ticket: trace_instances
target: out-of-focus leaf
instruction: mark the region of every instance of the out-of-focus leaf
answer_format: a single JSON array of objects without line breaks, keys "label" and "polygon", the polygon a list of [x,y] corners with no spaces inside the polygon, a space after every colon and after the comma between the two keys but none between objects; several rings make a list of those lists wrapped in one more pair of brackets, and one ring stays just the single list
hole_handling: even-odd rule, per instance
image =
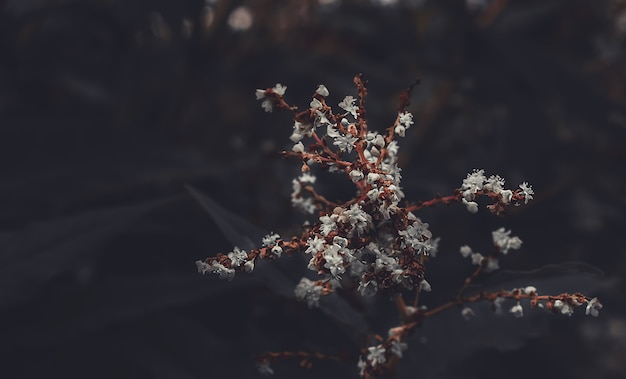
[{"label": "out-of-focus leaf", "polygon": [[[84,291],[54,300],[58,302],[55,307],[50,307],[40,313],[46,315],[35,325],[26,325],[22,328],[16,327],[5,334],[4,344],[15,344],[33,346],[46,345],[89,332],[102,329],[111,325],[134,320],[162,309],[180,306],[204,299],[249,287],[256,282],[251,278],[243,278],[231,283],[220,280],[210,280],[199,275],[162,275],[111,278],[96,284]],[[19,340],[13,342],[7,335],[15,334]],[[67,308],[75,310],[68,315]]]},{"label": "out-of-focus leaf", "polygon": [[112,209],[85,212],[72,216],[34,224],[22,230],[10,234],[4,233],[0,238],[0,309],[10,306],[33,295],[51,279],[61,274],[69,272],[93,260],[97,255],[104,244],[114,236],[124,231],[140,217],[170,200],[170,199],[147,202],[136,205]]}]

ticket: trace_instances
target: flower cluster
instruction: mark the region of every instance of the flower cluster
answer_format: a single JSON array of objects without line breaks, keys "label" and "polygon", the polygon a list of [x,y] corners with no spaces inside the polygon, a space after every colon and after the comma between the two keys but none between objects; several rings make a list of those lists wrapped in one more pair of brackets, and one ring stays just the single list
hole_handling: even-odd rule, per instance
[{"label": "flower cluster", "polygon": [[[291,201],[295,207],[315,216],[314,222],[304,225],[301,235],[284,240],[273,232],[264,237],[259,248],[247,252],[235,247],[233,251],[196,262],[199,272],[215,274],[224,279],[232,280],[237,271],[252,272],[258,259],[278,259],[284,254],[301,254],[308,257],[308,268],[316,274],[316,280],[303,277],[295,289],[296,298],[311,307],[319,306],[322,297],[336,291],[337,287],[352,288],[362,296],[373,296],[381,290],[392,296],[403,320],[402,325],[391,329],[386,338],[378,336],[375,342],[365,346],[357,358],[361,377],[372,378],[390,374],[408,346],[405,341],[423,319],[451,307],[479,301],[491,302],[497,313],[506,299],[515,303],[507,312],[518,318],[524,315],[522,300],[527,299],[533,308],[544,308],[555,313],[570,315],[575,307],[586,305],[586,314],[597,316],[601,305],[596,298],[591,299],[581,294],[563,294],[555,296],[539,296],[534,287],[468,296],[464,296],[465,289],[477,275],[499,269],[499,256],[521,248],[522,240],[501,227],[492,233],[494,251],[487,255],[475,252],[467,244],[459,249],[462,256],[470,259],[477,268],[460,289],[455,300],[428,311],[418,305],[420,291],[431,291],[426,272],[426,264],[437,252],[439,239],[433,237],[428,225],[415,214],[422,208],[440,204],[461,203],[473,214],[479,210],[477,199],[479,195],[492,201],[486,208],[500,216],[508,206],[526,204],[533,199],[534,192],[526,181],[514,190],[504,188],[505,180],[497,175],[486,176],[483,169],[471,171],[452,195],[414,203],[407,202],[401,184],[402,175],[398,163],[398,137],[403,137],[414,123],[412,114],[407,111],[412,86],[404,92],[395,121],[382,133],[369,130],[364,103],[367,91],[361,76],[354,78],[358,96],[346,96],[337,104],[341,111],[337,112],[328,104],[329,90],[321,84],[315,91],[307,109],[300,111],[283,99],[287,88],[279,84],[272,88],[255,91],[265,112],[281,109],[294,112],[294,123],[290,139],[294,145],[282,155],[302,161],[302,173],[292,181]],[[314,170],[324,170],[345,175],[355,186],[355,197],[343,203],[336,203],[316,192]],[[279,357],[297,356],[309,363],[311,357],[323,359],[327,355],[283,352],[265,354],[259,360],[259,369],[265,373],[271,373],[270,362]],[[413,305],[406,305],[403,296],[409,291],[415,292]],[[466,318],[471,318],[473,311],[466,306],[461,313]]]}]

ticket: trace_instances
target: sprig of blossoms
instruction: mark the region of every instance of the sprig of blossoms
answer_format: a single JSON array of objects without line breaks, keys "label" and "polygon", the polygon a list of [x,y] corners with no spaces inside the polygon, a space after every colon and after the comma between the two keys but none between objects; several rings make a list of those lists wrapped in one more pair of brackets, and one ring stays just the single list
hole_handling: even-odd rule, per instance
[{"label": "sprig of blossoms", "polygon": [[[324,296],[334,292],[337,287],[352,288],[360,296],[372,296],[381,291],[391,295],[401,316],[402,324],[390,330],[387,339],[376,335],[376,342],[364,348],[359,355],[358,366],[361,377],[372,378],[390,374],[408,346],[405,341],[422,320],[454,306],[462,306],[462,316],[470,320],[475,312],[465,304],[482,301],[490,301],[495,312],[502,313],[503,301],[516,302],[507,311],[515,317],[524,317],[523,301],[529,301],[531,308],[543,308],[552,312],[571,315],[575,307],[585,305],[585,314],[597,316],[602,306],[596,298],[591,299],[581,294],[539,295],[534,286],[508,291],[484,292],[471,296],[464,296],[465,289],[477,276],[497,270],[500,256],[521,248],[522,240],[503,227],[492,232],[494,252],[484,255],[474,251],[467,245],[460,248],[459,252],[476,266],[474,273],[464,281],[454,300],[429,310],[419,306],[420,297],[433,289],[427,279],[426,264],[436,256],[439,238],[434,238],[428,224],[415,215],[420,209],[441,204],[461,203],[472,213],[479,212],[478,196],[486,197],[492,202],[486,208],[500,216],[508,206],[526,204],[533,199],[534,191],[526,181],[515,190],[505,189],[505,180],[498,175],[486,176],[483,168],[471,171],[453,194],[414,203],[406,202],[401,183],[402,176],[398,161],[399,144],[396,139],[403,136],[414,123],[413,115],[408,111],[410,93],[417,82],[403,93],[395,121],[382,132],[369,130],[364,103],[367,92],[362,76],[353,78],[358,94],[345,96],[338,105],[341,110],[337,114],[327,102],[330,91],[323,84],[317,87],[307,108],[301,111],[284,100],[286,87],[278,83],[272,88],[256,90],[256,96],[266,113],[278,109],[291,110],[295,117],[290,141],[294,144],[282,155],[301,160],[302,173],[292,180],[291,199],[293,206],[315,216],[313,222],[303,226],[302,234],[285,240],[273,231],[262,239],[260,247],[247,252],[235,247],[233,251],[195,262],[201,274],[210,273],[231,281],[237,271],[252,272],[258,259],[275,260],[285,255],[300,254],[308,256],[308,268],[318,276],[317,280],[302,278],[294,290],[295,298],[311,307],[319,306]],[[344,202],[336,202],[317,192],[315,170],[324,170],[345,175],[354,186],[354,198]],[[286,352],[266,353],[259,358],[259,370],[266,374],[273,373],[270,363],[277,358],[298,357],[303,366],[310,366],[310,359],[336,359],[331,354]],[[404,295],[410,291],[414,292],[412,305],[405,304]]]}]

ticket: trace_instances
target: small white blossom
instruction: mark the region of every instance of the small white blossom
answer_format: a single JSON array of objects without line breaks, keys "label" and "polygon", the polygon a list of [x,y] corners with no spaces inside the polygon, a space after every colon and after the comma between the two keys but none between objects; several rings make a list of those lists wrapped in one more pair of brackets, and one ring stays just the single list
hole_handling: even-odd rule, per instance
[{"label": "small white blossom", "polygon": [[586,315],[590,315],[590,313],[593,317],[597,317],[599,314],[599,310],[602,309],[602,305],[598,300],[598,299],[594,297],[594,298],[588,301],[585,312]]},{"label": "small white blossom", "polygon": [[210,265],[209,265],[205,262],[201,260],[199,260],[195,262],[197,267],[198,272],[203,275],[210,271]]},{"label": "small white blossom", "polygon": [[316,90],[315,92],[319,95],[325,97],[329,96],[329,91],[326,86],[322,85],[319,85]]},{"label": "small white blossom", "polygon": [[524,294],[529,295],[534,293],[535,295],[537,292],[537,291],[536,287],[532,286],[528,286],[523,289]]},{"label": "small white blossom", "polygon": [[321,102],[319,100],[314,98],[310,103],[310,109],[314,110],[319,109],[321,109],[323,106]]},{"label": "small white blossom", "polygon": [[521,302],[517,302],[517,304],[510,309],[509,312],[511,313],[517,318],[523,317],[523,308],[520,303]]},{"label": "small white blossom", "polygon": [[274,92],[283,97],[287,88],[286,86],[283,86],[279,83],[277,83],[272,89]]},{"label": "small white blossom", "polygon": [[298,179],[299,182],[305,183],[309,183],[314,184],[316,181],[316,177],[313,175],[309,173],[303,173]]},{"label": "small white blossom", "polygon": [[234,267],[238,267],[243,263],[245,263],[247,259],[247,255],[245,251],[238,248],[239,247],[234,247],[234,251],[229,253],[228,254],[228,258],[232,259],[231,260],[231,266]]},{"label": "small white blossom", "polygon": [[471,174],[470,172],[463,181],[461,188],[463,191],[463,195],[465,200],[469,201],[473,200],[476,192],[483,189],[483,186],[486,179],[483,169],[475,169]]},{"label": "small white blossom", "polygon": [[464,198],[462,198],[462,201],[466,207],[466,208],[470,213],[474,213],[473,214],[478,212],[478,203],[477,203],[474,201],[468,201]]},{"label": "small white blossom", "polygon": [[278,257],[281,257],[281,255],[283,251],[282,247],[278,245],[276,245],[272,247],[271,252]]},{"label": "small white blossom", "polygon": [[497,270],[500,268],[498,259],[493,257],[489,257],[487,260],[487,264],[485,268],[485,271],[488,272],[492,272]]},{"label": "small white blossom", "polygon": [[356,183],[364,178],[364,176],[363,172],[357,169],[355,169],[349,172],[351,173],[349,174],[352,181]]},{"label": "small white blossom", "polygon": [[264,360],[256,364],[258,372],[263,375],[273,375],[274,373],[273,369],[271,368],[270,363],[268,360]]},{"label": "small white blossom", "polygon": [[398,136],[405,137],[406,129],[403,125],[399,124],[395,126],[394,133],[398,135]]},{"label": "small white blossom", "polygon": [[335,278],[339,278],[341,274],[345,273],[344,259],[341,253],[341,246],[334,244],[327,246],[323,256],[325,261],[324,267],[328,269],[331,275]]},{"label": "small white blossom", "polygon": [[422,291],[427,292],[431,292],[432,288],[430,284],[425,279],[420,282],[419,290]]},{"label": "small white blossom", "polygon": [[406,343],[401,342],[397,340],[393,340],[391,344],[391,353],[395,355],[399,358],[403,358],[403,351],[407,350],[408,346]]},{"label": "small white blossom", "polygon": [[484,186],[482,187],[486,190],[490,190],[496,193],[501,193],[504,189],[505,180],[501,177],[498,175],[492,175],[486,180]]},{"label": "small white blossom", "polygon": [[533,199],[534,192],[531,186],[526,182],[524,182],[519,186],[522,191],[523,196],[524,194],[525,204],[526,204],[531,200]]},{"label": "small white blossom", "polygon": [[[258,88],[255,92],[256,100],[263,100],[261,105],[265,112],[272,112],[273,106],[272,101],[266,97],[265,92],[267,91]],[[283,96],[287,88],[286,86],[283,86],[279,83],[272,88],[273,92],[281,96]]]},{"label": "small white blossom", "polygon": [[399,124],[403,125],[405,129],[409,129],[410,125],[414,124],[413,119],[413,115],[409,112],[404,112],[400,114],[399,115]]},{"label": "small white blossom", "polygon": [[472,248],[467,245],[465,245],[460,247],[460,252],[463,257],[466,258],[472,254],[473,253]]},{"label": "small white blossom", "polygon": [[474,311],[470,308],[468,307],[464,307],[461,311],[461,313],[462,317],[466,320],[470,320],[471,318],[475,316],[475,315]]},{"label": "small white blossom", "polygon": [[308,238],[307,243],[308,247],[305,251],[306,254],[315,254],[324,250],[325,248],[325,240],[320,238],[316,235],[312,238]]},{"label": "small white blossom", "polygon": [[220,279],[227,279],[230,281],[234,278],[235,274],[235,270],[231,268],[228,268],[220,263],[216,261],[212,261],[210,265],[205,263],[201,261],[197,261],[196,264],[200,273],[204,274],[208,272],[218,275]]},{"label": "small white blossom", "polygon": [[473,253],[471,254],[472,264],[475,265],[480,265],[484,259],[485,259],[483,255],[479,253]]},{"label": "small white blossom", "polygon": [[254,260],[250,260],[244,263],[244,270],[249,273],[253,271],[255,265]]},{"label": "small white blossom", "polygon": [[510,190],[502,190],[500,193],[503,202],[508,204],[511,200],[513,195],[513,192]]},{"label": "small white blossom", "polygon": [[359,362],[358,360],[357,366],[359,369],[359,376],[363,377],[367,366],[367,362],[365,361],[360,357],[359,358]]},{"label": "small white blossom", "polygon": [[348,135],[339,135],[336,137],[334,137],[334,141],[333,144],[338,147],[341,151],[346,151],[351,152],[354,147],[354,144],[358,139],[350,134],[346,134]]},{"label": "small white blossom", "polygon": [[334,218],[328,215],[324,215],[319,217],[320,223],[321,221],[320,229],[320,233],[325,236],[329,236],[327,235],[338,227],[337,226]]},{"label": "small white blossom", "polygon": [[307,278],[302,278],[299,283],[296,287],[294,291],[297,300],[302,301],[306,301],[309,308],[317,307],[322,293],[322,287],[318,285],[314,282]]},{"label": "small white blossom", "polygon": [[556,300],[553,305],[555,309],[560,310],[563,315],[571,316],[573,313],[573,309],[568,303],[564,302],[561,300]]},{"label": "small white blossom", "polygon": [[296,152],[297,153],[304,153],[304,146],[302,142],[298,142],[292,147],[292,151]]},{"label": "small white blossom", "polygon": [[518,249],[522,246],[522,241],[518,236],[510,237],[511,231],[506,231],[504,227],[502,227],[492,232],[492,238],[494,244],[502,254],[507,254],[510,249]]},{"label": "small white blossom", "polygon": [[505,301],[505,299],[501,297],[498,297],[493,301],[492,305],[493,303],[494,310],[496,314],[502,314],[502,303],[506,302]]},{"label": "small white blossom", "polygon": [[261,105],[265,112],[269,113],[273,111],[273,105],[270,99],[264,99],[261,104]]},{"label": "small white blossom", "polygon": [[385,358],[386,349],[381,345],[377,345],[379,346],[374,346],[368,347],[368,354],[367,359],[371,365],[373,367],[374,367],[378,364],[382,364],[386,362],[386,356]]},{"label": "small white blossom", "polygon": [[358,108],[355,104],[356,99],[352,96],[346,96],[338,105],[339,105],[339,107],[350,113],[356,120],[357,117],[357,112]]},{"label": "small white blossom", "polygon": [[269,234],[263,237],[262,242],[262,246],[267,247],[273,246],[280,237],[280,235],[272,232],[272,233]]}]

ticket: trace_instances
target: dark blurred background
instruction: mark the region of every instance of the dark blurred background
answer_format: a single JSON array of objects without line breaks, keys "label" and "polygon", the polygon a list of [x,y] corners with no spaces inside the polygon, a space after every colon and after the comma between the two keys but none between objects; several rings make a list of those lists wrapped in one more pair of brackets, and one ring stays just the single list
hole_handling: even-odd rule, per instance
[{"label": "dark blurred background", "polygon": [[[537,194],[535,200],[499,219],[484,209],[472,216],[461,206],[430,208],[419,215],[441,239],[440,252],[427,273],[434,290],[422,298],[429,307],[449,299],[472,269],[457,253],[461,244],[488,253],[492,231],[503,225],[524,239],[524,247],[501,260],[501,268],[542,271],[492,278],[491,286],[536,285],[540,293],[579,289],[600,297],[604,305],[599,318],[584,317],[582,308],[571,318],[530,311],[519,321],[507,316],[501,325],[466,322],[455,309],[429,321],[408,341],[411,354],[400,362],[399,378],[523,378],[531,377],[623,378],[626,374],[626,303],[621,279],[626,272],[625,208],[626,202],[626,0],[421,0],[91,1],[0,0],[0,376],[8,378],[193,378],[255,377],[254,353],[296,349],[354,353],[364,345],[367,331],[382,334],[398,322],[390,301],[333,297],[324,309],[311,311],[294,300],[291,289],[306,272],[299,257],[287,258],[277,265],[262,265],[254,275],[238,275],[232,283],[196,274],[194,261],[253,241],[271,230],[288,237],[307,218],[290,208],[291,179],[299,173],[299,163],[282,160],[275,152],[290,147],[291,119],[287,113],[264,114],[253,90],[283,83],[288,102],[306,108],[318,83],[327,85],[333,105],[354,92],[351,78],[361,72],[368,81],[367,105],[370,128],[381,131],[393,122],[400,92],[419,77],[410,108],[416,121],[401,144],[404,192],[411,201],[450,194],[474,167],[505,177],[509,188],[529,180]],[[357,377],[356,364],[315,363],[310,372],[290,361],[273,364],[277,377]],[[333,200],[349,199],[353,187],[342,177],[329,177],[320,183],[320,191]],[[591,267],[562,262],[586,262],[605,273],[599,277]],[[203,195],[192,197],[186,186],[191,186]],[[221,233],[236,224],[236,233]]]}]

